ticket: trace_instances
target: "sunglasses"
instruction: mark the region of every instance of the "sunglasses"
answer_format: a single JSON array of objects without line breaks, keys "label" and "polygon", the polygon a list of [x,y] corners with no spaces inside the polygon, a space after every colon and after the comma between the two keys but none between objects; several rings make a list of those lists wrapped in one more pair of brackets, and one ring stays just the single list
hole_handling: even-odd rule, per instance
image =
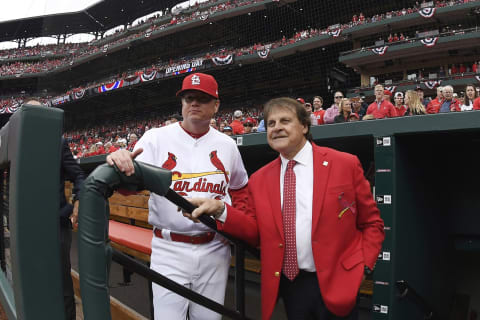
[{"label": "sunglasses", "polygon": [[251,123],[246,123],[242,125],[245,127],[253,127],[253,124]]},{"label": "sunglasses", "polygon": [[202,95],[188,94],[181,97],[186,101],[184,102],[190,103],[194,101],[194,100],[202,104],[208,103],[214,99],[213,97],[206,95]]},{"label": "sunglasses", "polygon": [[335,96],[335,99],[339,99],[343,98],[343,96]]}]

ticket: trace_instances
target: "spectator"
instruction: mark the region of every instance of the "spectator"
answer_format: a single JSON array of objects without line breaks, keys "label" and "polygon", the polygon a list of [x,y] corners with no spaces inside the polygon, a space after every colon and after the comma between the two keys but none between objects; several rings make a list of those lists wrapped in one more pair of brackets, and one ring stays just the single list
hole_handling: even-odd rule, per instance
[{"label": "spectator", "polygon": [[423,89],[419,86],[417,86],[415,90],[417,93],[422,104],[426,107],[430,101],[424,97],[424,93]]},{"label": "spectator", "polygon": [[210,126],[213,128],[218,130],[217,122],[213,117],[210,121]]},{"label": "spectator", "polygon": [[[477,97],[474,101],[473,108],[475,110],[480,110],[480,97]],[[477,95],[478,96],[478,92]]]},{"label": "spectator", "polygon": [[[375,86],[374,93],[375,91],[375,101],[370,104],[367,110],[366,116],[371,116],[375,119],[382,119],[386,117],[394,117],[394,106],[390,102],[385,99],[384,86],[379,84]],[[366,118],[369,119],[370,117]]]},{"label": "spectator", "polygon": [[307,102],[303,104],[311,120],[311,125],[316,125],[318,124],[316,118],[313,113],[312,110],[312,104]]},{"label": "spectator", "polygon": [[392,92],[391,92],[388,90],[384,90],[384,99],[389,102],[391,103]]},{"label": "spectator", "polygon": [[368,105],[366,105],[363,101],[362,97],[358,96],[351,99],[352,103],[352,113],[354,113],[361,119],[365,116]]},{"label": "spectator", "polygon": [[333,123],[336,116],[339,115],[339,110],[340,104],[342,100],[344,97],[342,92],[338,91],[334,93],[334,102],[331,107],[326,110],[324,116],[324,123]]},{"label": "spectator", "polygon": [[131,133],[129,137],[129,143],[127,149],[132,152],[138,139],[137,135],[135,133]]},{"label": "spectator", "polygon": [[264,132],[266,131],[264,121],[264,119],[262,119],[259,124],[257,130],[257,132]]},{"label": "spectator", "polygon": [[437,94],[436,98],[432,99],[427,106],[426,111],[426,112],[430,114],[434,113],[438,113],[438,109],[439,110],[441,105],[444,98],[443,93],[443,87],[437,87]]},{"label": "spectator", "polygon": [[352,105],[351,100],[347,98],[343,98],[340,103],[339,114],[334,118],[334,122],[336,123],[349,122],[350,120],[350,115],[352,112]]},{"label": "spectator", "polygon": [[253,130],[254,125],[253,121],[249,120],[247,120],[243,123],[244,129],[244,134],[251,133],[252,133],[252,128]]},{"label": "spectator", "polygon": [[244,128],[241,120],[243,116],[243,114],[241,110],[236,110],[234,113],[234,119],[230,124],[231,129],[232,127],[232,134],[235,135],[244,134]]},{"label": "spectator", "polygon": [[438,108],[433,109],[433,111],[428,113],[444,113],[448,112],[461,111],[459,104],[459,101],[453,97],[453,87],[449,85],[443,87],[443,91],[444,99],[440,105],[438,105]]},{"label": "spectator", "polygon": [[421,115],[426,114],[426,112],[425,108],[421,102],[419,96],[416,91],[408,90],[405,94],[405,103],[408,109],[405,115],[411,116],[414,115]]},{"label": "spectator", "polygon": [[231,127],[229,126],[225,126],[223,129],[223,133],[229,136],[232,136],[233,135],[233,131]]},{"label": "spectator", "polygon": [[394,115],[395,117],[399,117],[404,116],[407,110],[407,108],[404,104],[404,96],[402,92],[396,92],[394,102],[395,102],[394,109]]},{"label": "spectator", "polygon": [[315,96],[313,99],[313,107],[314,109],[313,114],[316,120],[317,125],[325,124],[324,123],[324,118],[325,110],[323,110],[323,98],[320,96]]},{"label": "spectator", "polygon": [[467,85],[465,89],[465,93],[464,102],[460,107],[461,111],[468,111],[473,110],[474,106],[474,102],[477,95],[476,93],[475,86],[473,85]]}]

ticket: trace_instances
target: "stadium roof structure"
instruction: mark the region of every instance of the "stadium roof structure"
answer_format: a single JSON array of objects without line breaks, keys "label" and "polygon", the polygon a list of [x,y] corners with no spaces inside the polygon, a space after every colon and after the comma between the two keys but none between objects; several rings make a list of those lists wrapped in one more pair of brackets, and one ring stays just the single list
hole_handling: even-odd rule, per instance
[{"label": "stadium roof structure", "polygon": [[159,10],[163,10],[174,6],[180,1],[176,0],[103,0],[81,11],[71,13],[57,14],[7,21],[0,23],[0,41],[6,41],[27,38],[39,37],[64,34],[70,34],[106,31],[117,26],[131,22],[138,18]]}]

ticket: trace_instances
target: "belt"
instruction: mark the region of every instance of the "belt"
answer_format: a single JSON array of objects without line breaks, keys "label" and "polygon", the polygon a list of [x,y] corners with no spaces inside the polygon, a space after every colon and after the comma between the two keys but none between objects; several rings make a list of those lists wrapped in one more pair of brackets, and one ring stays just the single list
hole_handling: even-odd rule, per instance
[{"label": "belt", "polygon": [[[209,232],[197,235],[192,236],[186,235],[170,232],[170,235],[171,241],[188,243],[193,244],[203,244],[208,243],[213,240],[215,236],[215,232]],[[160,229],[155,228],[154,230],[154,234],[156,237],[164,239],[164,238],[162,234],[162,230]]]}]

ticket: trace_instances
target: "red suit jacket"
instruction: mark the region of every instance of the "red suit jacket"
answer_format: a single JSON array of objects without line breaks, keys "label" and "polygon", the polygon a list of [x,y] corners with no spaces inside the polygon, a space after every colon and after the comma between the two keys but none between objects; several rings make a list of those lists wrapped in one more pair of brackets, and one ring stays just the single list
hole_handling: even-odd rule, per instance
[{"label": "red suit jacket", "polygon": [[[364,177],[360,162],[355,156],[324,147],[318,147],[312,143],[313,150],[314,170],[312,220],[312,249],[319,285],[325,305],[333,313],[339,316],[346,316],[354,306],[363,275],[365,265],[373,269],[384,238],[384,224],[370,190],[370,185]],[[261,246],[261,277],[262,319],[269,319],[276,304],[284,254],[284,237],[280,197],[280,177],[281,159],[277,158],[251,175],[248,186],[249,197],[247,210],[244,212],[227,205],[227,217],[225,223],[217,222],[218,228],[246,241],[255,246]],[[339,214],[350,205],[353,209],[346,210],[339,219]]]}]

